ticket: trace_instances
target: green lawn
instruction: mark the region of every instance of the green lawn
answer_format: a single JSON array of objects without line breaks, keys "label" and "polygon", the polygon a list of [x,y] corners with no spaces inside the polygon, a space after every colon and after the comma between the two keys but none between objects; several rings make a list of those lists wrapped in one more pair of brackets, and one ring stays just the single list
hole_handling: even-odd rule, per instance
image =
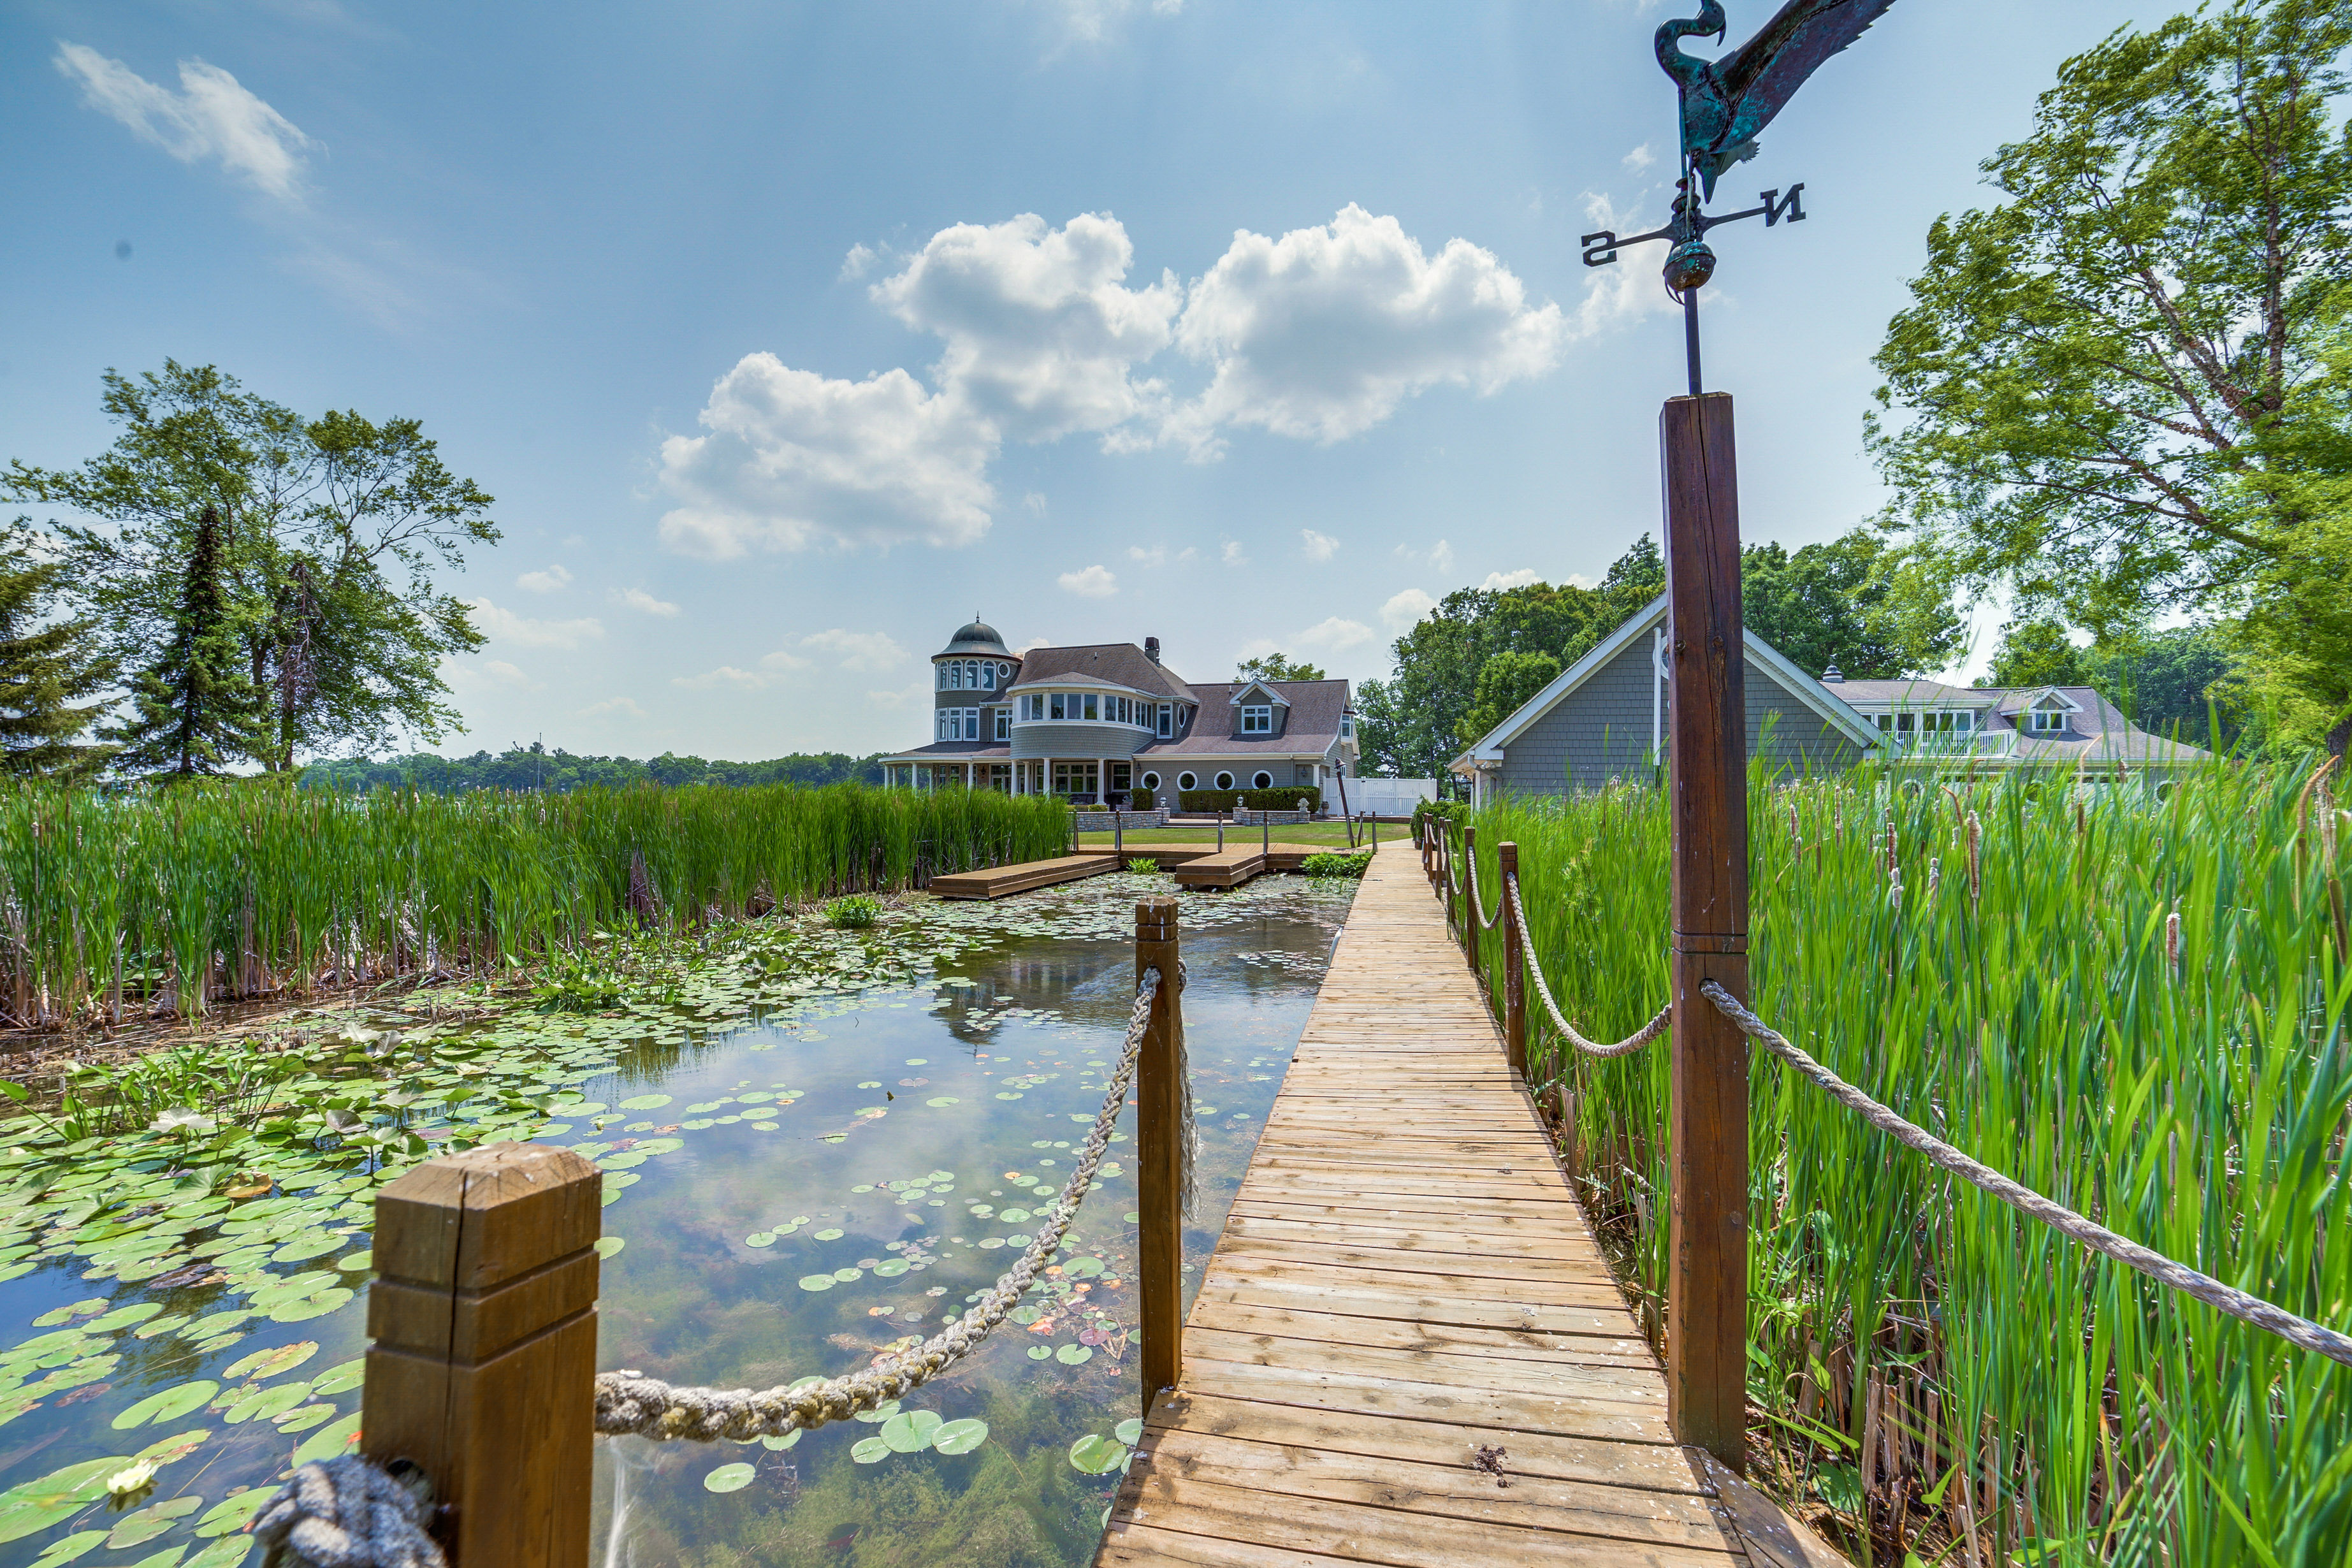
[{"label": "green lawn", "polygon": [[[1304,824],[1273,825],[1268,832],[1274,843],[1331,845],[1344,849],[1348,844],[1347,827],[1339,822],[1312,822]],[[1217,831],[1213,828],[1136,828],[1124,833],[1126,844],[1216,843]],[[1225,833],[1228,846],[1259,842],[1261,828],[1228,825]],[[1079,835],[1080,845],[1089,847],[1110,847],[1115,841],[1111,832],[1087,832]],[[1381,830],[1381,842],[1409,837],[1410,830],[1404,826],[1383,824]]]}]

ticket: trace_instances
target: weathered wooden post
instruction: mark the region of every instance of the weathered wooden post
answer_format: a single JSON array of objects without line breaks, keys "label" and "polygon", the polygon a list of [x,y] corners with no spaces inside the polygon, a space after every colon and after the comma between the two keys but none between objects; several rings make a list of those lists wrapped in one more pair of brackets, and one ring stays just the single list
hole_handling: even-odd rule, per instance
[{"label": "weathered wooden post", "polygon": [[1181,1376],[1182,1321],[1181,1269],[1183,1161],[1181,1018],[1177,899],[1159,897],[1139,900],[1136,908],[1136,961],[1139,982],[1145,972],[1156,968],[1160,977],[1139,1054],[1137,1074],[1140,1362],[1147,1408],[1154,1393],[1176,1385]]},{"label": "weathered wooden post", "polygon": [[1479,897],[1474,879],[1475,867],[1475,825],[1465,825],[1463,829],[1464,891],[1468,911],[1464,921],[1464,943],[1466,963],[1474,974],[1480,973],[1479,938],[1482,917]]},{"label": "weathered wooden post", "polygon": [[1459,915],[1457,886],[1459,879],[1456,862],[1456,848],[1457,836],[1450,820],[1441,831],[1440,869],[1443,886],[1442,889],[1449,929],[1455,929]]},{"label": "weathered wooden post", "polygon": [[1498,882],[1505,942],[1505,1037],[1508,1060],[1514,1073],[1524,1082],[1528,1071],[1527,1053],[1524,964],[1528,962],[1527,934],[1521,930],[1509,897],[1518,870],[1517,843],[1507,840],[1497,846]]},{"label": "weathered wooden post", "polygon": [[587,1160],[566,1149],[508,1142],[435,1158],[387,1184],[377,1195],[362,1415],[363,1452],[380,1463],[410,1459],[432,1479],[434,1503],[446,1509],[436,1530],[455,1568],[581,1568],[589,1552],[602,1174]]},{"label": "weathered wooden post", "polygon": [[1710,979],[1744,1000],[1748,991],[1744,672],[1733,405],[1726,394],[1670,398],[1661,413],[1671,672],[1669,799],[1671,824],[1672,1175],[1668,1294],[1669,1419],[1677,1441],[1704,1447],[1734,1472],[1744,1472],[1748,1049],[1745,1037],[1700,994]]},{"label": "weathered wooden post", "polygon": [[1118,861],[1120,868],[1124,870],[1125,861],[1123,848],[1123,813],[1114,810],[1114,857]]}]

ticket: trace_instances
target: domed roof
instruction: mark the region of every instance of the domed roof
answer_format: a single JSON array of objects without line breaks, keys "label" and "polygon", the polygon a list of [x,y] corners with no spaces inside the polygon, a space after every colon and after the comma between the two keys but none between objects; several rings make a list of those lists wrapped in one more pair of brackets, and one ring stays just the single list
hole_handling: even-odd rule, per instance
[{"label": "domed roof", "polygon": [[1013,657],[997,632],[975,616],[974,619],[956,631],[946,647],[934,658],[953,655],[992,655],[1007,658]]}]

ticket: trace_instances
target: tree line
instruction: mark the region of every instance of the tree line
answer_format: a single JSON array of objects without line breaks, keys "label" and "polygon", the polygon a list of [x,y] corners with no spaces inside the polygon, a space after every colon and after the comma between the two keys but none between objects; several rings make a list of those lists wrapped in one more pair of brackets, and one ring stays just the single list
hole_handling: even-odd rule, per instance
[{"label": "tree line", "polygon": [[251,769],[287,773],[306,755],[387,749],[403,735],[435,742],[457,725],[441,663],[484,642],[463,602],[433,584],[436,569],[463,566],[467,548],[498,542],[491,495],[447,468],[415,418],[375,422],[350,410],[307,416],[251,393],[216,369],[167,362],[161,372],[104,374],[104,407],[119,432],[110,449],[76,468],[48,469],[15,458],[0,477],[0,497],[64,509],[88,521],[37,523],[21,514],[0,533],[0,768],[20,773],[197,776]]},{"label": "tree line", "polygon": [[591,787],[623,787],[640,784],[747,786],[782,784],[818,785],[844,783],[880,784],[883,777],[878,753],[858,758],[844,753],[796,753],[762,762],[733,763],[667,753],[648,760],[576,754],[535,743],[456,758],[424,752],[382,760],[356,759],[321,761],[302,771],[300,787],[352,792],[401,787],[436,794],[460,794],[479,790],[570,792]]}]

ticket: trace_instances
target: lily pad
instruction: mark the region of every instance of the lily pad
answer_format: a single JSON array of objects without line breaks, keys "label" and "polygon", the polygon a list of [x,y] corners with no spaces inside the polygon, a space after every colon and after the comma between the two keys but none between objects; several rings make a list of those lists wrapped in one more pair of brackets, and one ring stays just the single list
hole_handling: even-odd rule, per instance
[{"label": "lily pad", "polygon": [[195,1451],[212,1436],[208,1428],[195,1428],[150,1444],[133,1458],[137,1460],[161,1466],[174,1462]]},{"label": "lily pad", "polygon": [[230,1404],[224,1418],[229,1425],[238,1425],[257,1419],[273,1419],[292,1410],[308,1399],[310,1392],[307,1381],[277,1385],[245,1394]]},{"label": "lily pad", "polygon": [[740,1490],[749,1484],[754,1476],[754,1468],[748,1463],[737,1462],[718,1467],[705,1475],[702,1484],[707,1490],[717,1493],[727,1493]]},{"label": "lily pad", "polygon": [[745,1237],[744,1246],[755,1248],[762,1248],[772,1247],[778,1238],[773,1232],[756,1232]]},{"label": "lily pad", "polygon": [[834,1271],[833,1278],[837,1281],[843,1283],[852,1282],[862,1277],[862,1270],[854,1267],[845,1267]]},{"label": "lily pad", "polygon": [[829,1241],[840,1238],[845,1234],[844,1230],[837,1228],[825,1228],[814,1232],[814,1238],[819,1241]]},{"label": "lily pad", "polygon": [[282,1323],[293,1323],[320,1317],[340,1310],[354,1299],[355,1292],[348,1288],[336,1287],[327,1289],[305,1300],[287,1303],[273,1310],[269,1315],[272,1321]]},{"label": "lily pad", "polygon": [[152,1422],[160,1423],[177,1419],[210,1403],[220,1393],[221,1384],[209,1380],[197,1380],[177,1384],[139,1401],[115,1416],[110,1424],[116,1430],[125,1430]]},{"label": "lily pad", "polygon": [[295,1465],[337,1458],[350,1451],[358,1439],[362,1414],[356,1411],[311,1434],[295,1451],[291,1460]]},{"label": "lily pad", "polygon": [[1102,1475],[1116,1469],[1126,1460],[1129,1451],[1125,1445],[1098,1434],[1089,1434],[1076,1441],[1069,1450],[1068,1458],[1073,1468],[1085,1474]]},{"label": "lily pad", "polygon": [[364,1358],[358,1358],[340,1364],[320,1374],[312,1384],[312,1393],[317,1395],[331,1394],[362,1387],[364,1374]]},{"label": "lily pad", "polygon": [[200,1496],[187,1495],[167,1500],[132,1512],[117,1522],[105,1540],[109,1550],[123,1550],[139,1545],[170,1531],[180,1519],[200,1508],[204,1502]]},{"label": "lily pad", "polygon": [[820,1291],[832,1289],[836,1282],[831,1274],[814,1274],[800,1278],[797,1283],[802,1289],[813,1291]]},{"label": "lily pad", "polygon": [[933,1435],[943,1424],[943,1418],[934,1410],[902,1411],[883,1425],[880,1435],[884,1442],[894,1451],[903,1453],[918,1452],[930,1447]]},{"label": "lily pad", "polygon": [[217,1540],[193,1557],[179,1564],[177,1568],[240,1568],[258,1542],[251,1537],[238,1536]]},{"label": "lily pad", "polygon": [[877,1463],[888,1457],[892,1450],[878,1436],[862,1439],[854,1445],[851,1450],[851,1456],[856,1462],[862,1464]]},{"label": "lily pad", "polygon": [[879,1261],[872,1270],[877,1277],[894,1278],[906,1274],[909,1266],[904,1259],[892,1258]]},{"label": "lily pad", "polygon": [[1119,1423],[1114,1429],[1114,1436],[1120,1442],[1129,1447],[1135,1447],[1139,1441],[1144,1424],[1140,1418],[1129,1418]]},{"label": "lily pad", "polygon": [[781,1436],[762,1436],[760,1440],[763,1447],[773,1452],[788,1449],[797,1445],[803,1435],[803,1429],[796,1428]]},{"label": "lily pad", "polygon": [[273,1419],[279,1433],[292,1435],[309,1431],[331,1419],[339,1413],[339,1407],[331,1403],[320,1403],[299,1407]]},{"label": "lily pad", "polygon": [[951,1455],[963,1454],[977,1448],[989,1436],[989,1427],[983,1420],[969,1418],[941,1424],[931,1433],[931,1446],[936,1452]]},{"label": "lily pad", "polygon": [[667,1094],[649,1093],[630,1098],[620,1101],[620,1109],[634,1110],[641,1110],[656,1109],[672,1103],[673,1097]]},{"label": "lily pad", "polygon": [[278,1247],[270,1256],[273,1261],[283,1263],[303,1261],[321,1257],[342,1249],[346,1244],[346,1237],[335,1233],[314,1233],[296,1239]]},{"label": "lily pad", "polygon": [[1056,1359],[1063,1364],[1075,1366],[1084,1364],[1092,1360],[1095,1352],[1084,1345],[1073,1343],[1064,1343],[1056,1352]]},{"label": "lily pad", "polygon": [[925,1102],[928,1107],[941,1107],[954,1105],[960,1103],[959,1098],[951,1096],[940,1096],[928,1099]]},{"label": "lily pad", "polygon": [[626,1245],[625,1238],[619,1237],[603,1237],[595,1244],[595,1250],[601,1258],[609,1258],[620,1252]]},{"label": "lily pad", "polygon": [[28,1568],[62,1568],[63,1564],[77,1561],[107,1539],[108,1531],[100,1530],[77,1532],[52,1542],[32,1562]]},{"label": "lily pad", "polygon": [[317,1341],[303,1341],[291,1344],[253,1352],[225,1368],[222,1377],[231,1380],[261,1381],[299,1365],[314,1356],[320,1347]]},{"label": "lily pad", "polygon": [[93,1332],[110,1332],[147,1321],[159,1315],[163,1310],[161,1303],[144,1302],[126,1306],[95,1319],[87,1327]]},{"label": "lily pad", "polygon": [[201,1538],[221,1536],[243,1530],[247,1521],[264,1507],[274,1493],[268,1486],[258,1486],[218,1502],[197,1521],[193,1532]]},{"label": "lily pad", "polygon": [[36,1327],[52,1328],[70,1322],[77,1318],[93,1315],[103,1311],[108,1305],[105,1298],[94,1298],[72,1303],[45,1312],[32,1320]]},{"label": "lily pad", "polygon": [[1029,1359],[1035,1361],[1050,1360],[1054,1353],[1052,1348],[1042,1344],[1029,1346],[1027,1352]]},{"label": "lily pad", "polygon": [[120,1456],[83,1461],[0,1493],[0,1543],[22,1539],[57,1523],[105,1494],[105,1479],[131,1462]]}]

